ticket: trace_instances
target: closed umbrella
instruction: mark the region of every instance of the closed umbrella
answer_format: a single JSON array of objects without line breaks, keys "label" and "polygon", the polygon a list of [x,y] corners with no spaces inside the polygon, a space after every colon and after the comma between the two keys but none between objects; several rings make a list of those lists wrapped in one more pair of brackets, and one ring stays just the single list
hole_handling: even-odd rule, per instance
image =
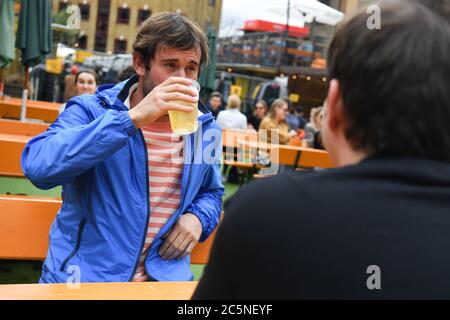
[{"label": "closed umbrella", "polygon": [[19,18],[18,30],[16,40],[16,47],[21,50],[22,62],[25,68],[24,87],[22,98],[21,120],[25,120],[26,108],[26,102],[28,95],[29,66],[30,67],[38,64],[45,59],[45,55],[51,52],[52,41],[51,24],[51,0],[21,0],[21,6]]},{"label": "closed umbrella", "polygon": [[14,58],[14,17],[14,10],[15,0],[0,0],[0,62],[0,96],[4,95],[3,94],[3,71],[11,62]]},{"label": "closed umbrella", "polygon": [[207,32],[208,43],[210,51],[209,52],[209,56],[210,62],[202,72],[199,79],[199,82],[204,90],[204,94],[212,92],[215,88],[215,83],[216,61],[216,33],[214,27],[210,27]]}]

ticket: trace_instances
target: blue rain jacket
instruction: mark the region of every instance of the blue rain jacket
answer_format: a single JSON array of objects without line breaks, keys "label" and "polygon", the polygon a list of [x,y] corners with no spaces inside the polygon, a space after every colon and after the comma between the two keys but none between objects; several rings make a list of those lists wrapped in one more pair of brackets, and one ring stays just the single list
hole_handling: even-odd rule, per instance
[{"label": "blue rain jacket", "polygon": [[[137,81],[137,76],[115,85],[100,86],[95,95],[85,95],[74,98],[67,103],[66,109],[50,127],[47,131],[29,141],[22,155],[21,163],[24,174],[38,188],[49,189],[62,184],[62,207],[58,212],[50,230],[48,253],[42,269],[41,283],[59,283],[71,281],[76,277],[82,282],[126,282],[132,280],[144,245],[150,215],[148,161],[147,149],[142,132],[134,127],[123,102],[128,95],[131,85]],[[200,241],[205,241],[219,223],[222,197],[224,191],[217,162],[221,155],[221,131],[210,113],[203,105],[199,104],[199,109],[203,114],[199,119],[199,130],[185,138],[184,163],[181,184],[181,198],[179,208],[160,231],[154,240],[145,261],[146,273],[155,281],[188,281],[194,279],[190,269],[190,256],[177,260],[163,260],[157,251],[165,239],[161,237],[172,227],[181,214],[189,212],[197,216],[201,222],[203,229]]]}]

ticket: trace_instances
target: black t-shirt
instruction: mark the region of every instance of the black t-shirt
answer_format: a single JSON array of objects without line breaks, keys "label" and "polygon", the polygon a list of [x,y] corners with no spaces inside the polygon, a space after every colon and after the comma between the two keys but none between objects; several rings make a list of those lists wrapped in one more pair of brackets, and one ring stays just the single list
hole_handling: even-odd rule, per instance
[{"label": "black t-shirt", "polygon": [[262,120],[256,117],[253,114],[247,117],[247,122],[252,125],[255,130],[259,130],[260,124]]},{"label": "black t-shirt", "polygon": [[207,106],[208,108],[211,112],[215,120],[217,120],[217,117],[220,111],[222,111],[225,109],[221,106],[220,106],[215,110],[212,109],[210,105]]},{"label": "black t-shirt", "polygon": [[226,203],[224,219],[216,236],[209,263],[194,295],[193,299],[341,299],[450,298],[450,231],[450,164],[416,159],[368,159],[357,165],[315,173],[293,172],[259,180],[246,185]]}]

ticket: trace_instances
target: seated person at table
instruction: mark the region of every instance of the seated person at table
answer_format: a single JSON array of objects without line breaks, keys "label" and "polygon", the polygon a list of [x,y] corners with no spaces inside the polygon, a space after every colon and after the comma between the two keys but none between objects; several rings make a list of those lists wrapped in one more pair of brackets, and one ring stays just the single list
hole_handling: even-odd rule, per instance
[{"label": "seated person at table", "polygon": [[216,91],[211,93],[209,101],[209,105],[207,106],[209,110],[212,114],[215,120],[216,119],[217,119],[218,114],[225,109],[222,106],[222,94]]},{"label": "seated person at table", "polygon": [[450,299],[450,89],[450,0],[390,0],[377,3],[381,10],[381,29],[368,30],[366,7],[339,27],[329,49],[329,88],[323,123],[323,140],[331,158],[338,168],[309,174],[294,172],[260,180],[243,187],[226,205],[224,219],[215,239],[208,265],[194,295],[197,299]]},{"label": "seated person at table", "polygon": [[221,132],[209,111],[199,103],[198,131],[182,137],[172,133],[167,111],[193,112],[193,108],[173,101],[182,101],[188,104],[196,103],[198,93],[188,87],[197,79],[201,65],[207,62],[208,52],[207,39],[201,30],[184,16],[174,13],[160,13],[144,21],[133,45],[133,64],[137,74],[120,84],[101,86],[95,95],[82,95],[69,100],[66,109],[48,130],[28,143],[22,156],[22,167],[25,174],[37,187],[46,190],[62,184],[63,205],[51,227],[49,248],[40,279],[42,283],[65,282],[76,273],[82,282],[187,281],[194,279],[190,269],[189,256],[198,241],[206,240],[219,222],[223,189],[220,172],[212,158],[196,156],[207,148],[216,150],[218,146],[209,144],[203,135],[216,133],[214,141],[220,146]]},{"label": "seated person at table", "polygon": [[[270,110],[269,115],[265,117],[262,121],[260,125],[260,141],[266,141],[269,143],[283,144],[281,145],[288,144],[288,143],[292,137],[296,135],[295,131],[290,131],[287,123],[286,122],[286,116],[288,112],[288,104],[285,100],[281,99],[276,99],[272,104]],[[278,135],[278,139],[277,139],[274,135]]]},{"label": "seated person at table", "polygon": [[220,111],[217,117],[217,122],[222,129],[232,129],[247,130],[247,120],[244,114],[240,112],[241,102],[241,98],[237,95],[229,95],[226,110]]},{"label": "seated person at table", "polygon": [[248,127],[257,131],[259,130],[261,122],[266,116],[268,112],[268,108],[267,104],[264,100],[260,100],[256,103],[254,111],[251,114],[251,115],[247,117]]}]

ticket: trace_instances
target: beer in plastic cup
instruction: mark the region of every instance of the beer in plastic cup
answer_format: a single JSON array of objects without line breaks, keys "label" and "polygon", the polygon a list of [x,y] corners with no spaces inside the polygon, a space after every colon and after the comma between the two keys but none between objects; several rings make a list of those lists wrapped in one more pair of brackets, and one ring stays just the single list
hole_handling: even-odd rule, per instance
[{"label": "beer in plastic cup", "polygon": [[200,90],[201,89],[200,84],[193,80],[192,85],[188,86],[198,92],[197,93],[197,102],[193,103],[189,103],[182,101],[176,100],[172,101],[180,105],[190,106],[194,107],[192,112],[173,111],[174,110],[168,111],[172,130],[175,134],[184,135],[190,134],[194,132],[198,129],[198,101]]}]

